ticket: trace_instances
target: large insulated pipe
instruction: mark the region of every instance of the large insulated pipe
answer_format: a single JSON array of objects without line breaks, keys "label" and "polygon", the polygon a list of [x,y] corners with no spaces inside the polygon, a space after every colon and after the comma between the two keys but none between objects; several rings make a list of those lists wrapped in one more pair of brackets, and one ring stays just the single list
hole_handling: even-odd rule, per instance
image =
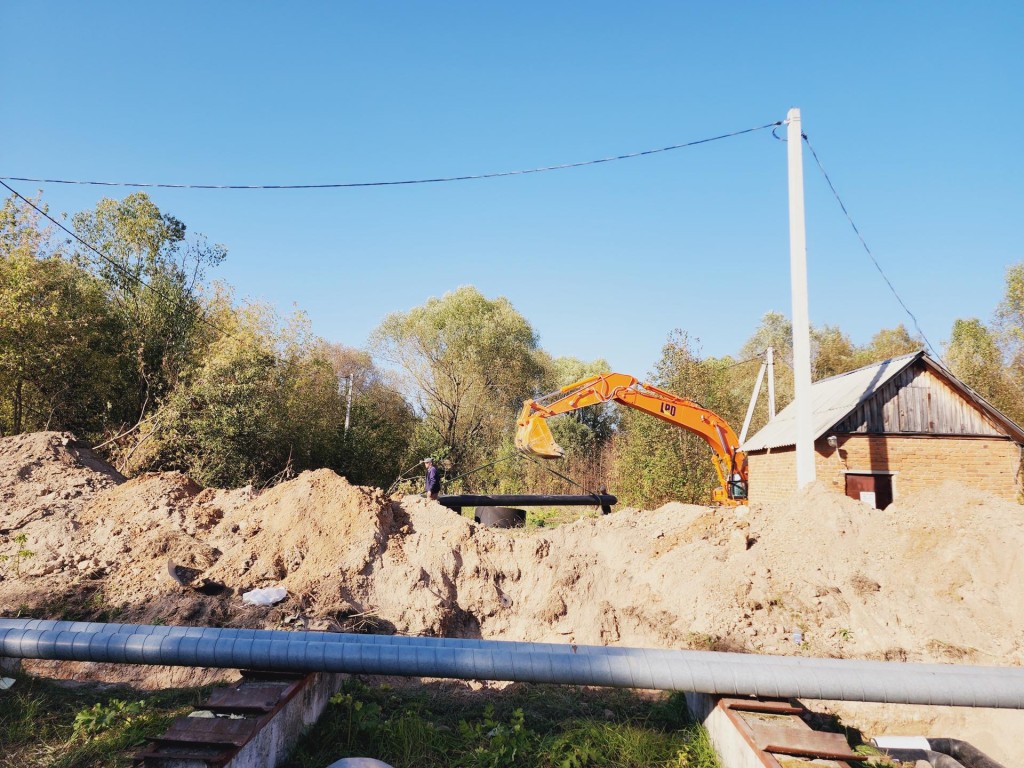
[{"label": "large insulated pipe", "polygon": [[731,654],[714,654],[680,651],[652,653],[640,648],[621,655],[538,652],[444,647],[432,644],[411,646],[315,641],[295,637],[280,641],[223,637],[166,636],[96,632],[65,632],[7,628],[0,631],[0,657],[99,662],[253,669],[272,671],[317,671],[426,677],[440,677],[687,691],[720,694],[1024,709],[1024,669],[976,667],[968,674],[945,665],[864,662],[852,669],[842,660],[806,659],[798,666],[780,661],[780,657],[760,656],[758,664],[736,664]]},{"label": "large insulated pipe", "polygon": [[[609,655],[616,656],[632,654],[641,649],[624,646],[603,646],[534,642],[390,635],[375,635],[314,631],[310,632],[225,628],[129,624],[0,618],[0,629],[10,628],[70,632],[96,632],[180,637],[215,638],[221,641],[240,639],[255,639],[277,641],[301,640],[379,645],[421,646],[500,651],[519,653],[537,652]],[[763,665],[766,657],[780,667],[806,666],[808,658],[796,656],[764,656],[752,654],[687,651],[694,661],[717,661],[728,657],[736,667]],[[878,661],[843,660],[842,664],[847,671],[861,670],[866,674],[876,673]],[[651,658],[670,658],[678,651],[669,649],[642,649]],[[970,674],[974,667],[963,665],[943,667],[951,674]]]},{"label": "large insulated pipe", "polygon": [[[633,654],[639,649],[626,646],[604,646],[552,643],[415,636],[361,634],[315,631],[293,631],[131,624],[0,618],[0,629],[28,629],[65,632],[92,632],[154,636],[213,638],[223,641],[243,639],[247,640],[344,642],[357,644],[435,647],[512,652],[516,653],[537,652],[609,655],[616,656]],[[715,661],[727,657],[738,667],[763,665],[765,657],[781,667],[798,667],[806,664],[808,658],[796,656],[764,656],[752,654],[687,651],[695,661]],[[854,660],[843,660],[844,668],[851,670],[862,669],[869,673],[875,670],[877,662]],[[678,650],[666,649],[642,649],[651,658],[672,658]],[[969,666],[946,666],[950,674],[969,674],[973,668]]]}]

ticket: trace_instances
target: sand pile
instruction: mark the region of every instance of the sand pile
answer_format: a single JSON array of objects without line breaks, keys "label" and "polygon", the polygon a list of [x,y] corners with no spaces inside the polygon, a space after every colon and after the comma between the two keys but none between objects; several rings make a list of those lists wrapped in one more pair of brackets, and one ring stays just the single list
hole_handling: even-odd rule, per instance
[{"label": "sand pile", "polygon": [[[22,561],[20,578],[0,564],[0,612],[10,615],[26,605],[38,615],[148,622],[320,628],[510,639],[699,648],[823,656],[1018,665],[1024,662],[1024,597],[1017,586],[1024,579],[1022,507],[950,484],[878,511],[817,486],[777,506],[734,510],[670,504],[654,511],[626,510],[552,529],[487,530],[420,496],[389,501],[376,489],[356,487],[329,471],[308,472],[269,491],[203,489],[179,473],[144,475],[127,482],[65,436],[49,433],[0,439],[0,526],[18,523],[34,556]],[[241,593],[262,586],[283,586],[290,596],[273,608],[244,605]],[[0,539],[0,554],[11,554],[13,532]],[[168,561],[178,566],[178,582],[169,576]]]},{"label": "sand pile", "polygon": [[[1019,507],[952,484],[877,511],[817,486],[779,506],[737,511],[673,504],[651,511],[626,510],[549,530],[502,531],[482,528],[435,503],[413,496],[392,503],[376,489],[354,487],[330,471],[309,472],[267,491],[202,489],[181,473],[148,474],[126,481],[64,434],[48,433],[0,439],[0,522],[18,528],[0,539],[0,553],[11,554],[15,533],[25,534],[32,557],[21,560],[17,579],[8,560],[0,586],[0,609],[9,612],[24,603],[58,613],[87,613],[75,596],[102,591],[92,610],[135,620],[192,620],[215,615],[219,621],[254,625],[269,620],[267,610],[242,605],[240,594],[255,587],[283,586],[291,597],[281,608],[314,626],[338,626],[355,614],[401,632],[621,644],[726,648],[763,652],[1013,664],[1024,662],[1024,595],[1015,587],[1024,578],[1024,518]],[[206,580],[225,587],[219,595],[205,595],[171,580],[168,560],[195,586]],[[792,643],[793,632],[802,633],[803,647]]]},{"label": "sand pile", "polygon": [[18,532],[27,522],[47,516],[63,519],[77,511],[84,501],[101,489],[123,482],[125,478],[86,448],[78,444],[70,433],[45,432],[26,434],[0,439],[0,533]]}]

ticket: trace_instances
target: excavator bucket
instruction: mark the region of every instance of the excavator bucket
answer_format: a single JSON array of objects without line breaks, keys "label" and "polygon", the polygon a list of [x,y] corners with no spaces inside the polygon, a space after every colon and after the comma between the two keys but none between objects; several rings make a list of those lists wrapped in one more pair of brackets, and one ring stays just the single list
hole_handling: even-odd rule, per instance
[{"label": "excavator bucket", "polygon": [[550,459],[555,459],[564,457],[564,451],[556,442],[544,418],[531,414],[520,419],[515,438],[515,446],[519,451]]}]

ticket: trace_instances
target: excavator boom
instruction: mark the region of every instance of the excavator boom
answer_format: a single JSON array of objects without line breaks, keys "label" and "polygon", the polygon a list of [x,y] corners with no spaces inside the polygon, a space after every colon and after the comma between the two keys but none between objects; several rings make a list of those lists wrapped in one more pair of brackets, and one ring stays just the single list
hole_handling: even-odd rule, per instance
[{"label": "excavator boom", "polygon": [[599,403],[613,401],[644,412],[699,436],[707,442],[713,451],[713,462],[721,485],[712,494],[716,502],[733,505],[742,503],[746,499],[747,477],[746,456],[739,449],[739,441],[733,429],[720,416],[691,400],[673,394],[622,373],[605,373],[578,381],[542,398],[525,402],[517,424],[516,447],[521,451],[549,459],[563,457],[564,451],[556,442],[546,422],[548,418]]}]

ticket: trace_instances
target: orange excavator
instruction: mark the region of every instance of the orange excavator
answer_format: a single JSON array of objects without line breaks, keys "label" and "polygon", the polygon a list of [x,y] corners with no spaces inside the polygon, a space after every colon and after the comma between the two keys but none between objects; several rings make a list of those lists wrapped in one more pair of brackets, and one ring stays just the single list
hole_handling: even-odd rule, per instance
[{"label": "orange excavator", "polygon": [[712,492],[713,502],[732,507],[746,502],[748,484],[746,455],[739,450],[739,441],[734,431],[722,417],[691,400],[673,394],[625,374],[617,373],[604,373],[581,380],[536,400],[525,400],[517,425],[515,444],[520,451],[549,459],[561,458],[565,452],[556,442],[546,422],[548,418],[597,404],[612,401],[644,412],[699,436],[707,442],[713,451],[712,459],[721,485]]}]

